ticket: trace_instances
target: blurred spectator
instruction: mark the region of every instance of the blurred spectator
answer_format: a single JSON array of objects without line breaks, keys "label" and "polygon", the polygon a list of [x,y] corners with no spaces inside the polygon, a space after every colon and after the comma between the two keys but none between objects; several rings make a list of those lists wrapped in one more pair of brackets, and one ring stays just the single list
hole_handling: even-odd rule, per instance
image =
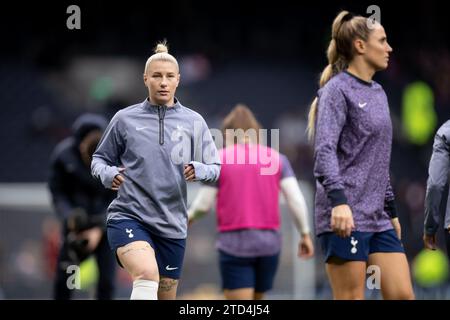
[{"label": "blurred spectator", "polygon": [[48,218],[43,221],[42,227],[43,243],[43,250],[44,260],[46,264],[44,267],[47,275],[49,279],[54,280],[55,272],[57,265],[57,261],[60,247],[61,235],[60,237],[61,230],[60,225],[58,220],[54,218]]},{"label": "blurred spectator", "polygon": [[108,245],[105,232],[106,226],[106,209],[115,196],[115,192],[105,189],[102,184],[91,176],[90,169],[93,154],[104,130],[109,122],[102,116],[91,114],[84,114],[77,119],[73,126],[73,135],[63,141],[55,148],[51,162],[51,172],[49,180],[49,186],[56,212],[61,219],[63,242],[58,259],[54,292],[54,299],[70,299],[72,292],[68,287],[67,281],[71,274],[66,271],[69,266],[78,265],[93,253],[96,257],[99,270],[99,278],[97,292],[97,299],[113,299],[115,275],[115,258]]}]

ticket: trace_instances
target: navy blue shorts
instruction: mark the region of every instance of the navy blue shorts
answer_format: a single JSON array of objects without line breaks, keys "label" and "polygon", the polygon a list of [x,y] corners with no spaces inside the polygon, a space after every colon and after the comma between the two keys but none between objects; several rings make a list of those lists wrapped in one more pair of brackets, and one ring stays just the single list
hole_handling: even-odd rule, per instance
[{"label": "navy blue shorts", "polygon": [[222,282],[222,288],[225,289],[254,288],[256,292],[264,293],[272,288],[274,279],[278,265],[279,254],[269,256],[251,257],[238,257],[231,255],[219,250],[219,259]]},{"label": "navy blue shorts", "polygon": [[121,267],[123,267],[118,259],[116,254],[117,248],[121,247],[135,241],[147,241],[155,252],[156,259],[160,275],[163,276],[174,279],[179,279],[182,269],[186,243],[186,239],[171,239],[158,236],[148,230],[143,224],[136,220],[132,219],[111,220],[110,219],[107,224],[107,231],[108,241],[111,248],[116,255],[116,259]]},{"label": "navy blue shorts", "polygon": [[323,252],[325,256],[325,261],[328,261],[332,257],[336,257],[344,260],[357,261],[368,261],[368,256],[373,253],[382,252],[399,252],[404,253],[404,248],[395,231],[392,229],[381,232],[352,232],[350,237],[342,238],[333,232],[328,232],[320,235],[319,238]]}]

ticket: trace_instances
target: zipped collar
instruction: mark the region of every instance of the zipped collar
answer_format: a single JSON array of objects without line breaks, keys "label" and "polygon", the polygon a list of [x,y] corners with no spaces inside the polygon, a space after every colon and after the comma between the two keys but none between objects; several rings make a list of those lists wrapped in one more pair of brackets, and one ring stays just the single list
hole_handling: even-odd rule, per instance
[{"label": "zipped collar", "polygon": [[[143,103],[143,108],[155,113],[158,113],[158,107],[164,107],[162,106],[155,105],[150,103],[149,98],[146,98]],[[181,105],[178,99],[176,98],[175,97],[175,102],[173,106],[169,107],[164,106],[167,112],[174,112],[179,111],[179,110],[181,107]]]},{"label": "zipped collar", "polygon": [[159,144],[162,145],[164,144],[164,119],[167,108],[166,106],[157,106],[158,110],[159,126]]},{"label": "zipped collar", "polygon": [[181,106],[181,105],[178,100],[178,99],[175,98],[175,103],[172,107],[168,107],[164,105],[153,105],[150,103],[148,97],[143,103],[143,105],[144,109],[145,109],[158,114],[159,132],[159,143],[160,145],[164,145],[164,119],[167,111],[168,112],[175,112],[179,110]]}]

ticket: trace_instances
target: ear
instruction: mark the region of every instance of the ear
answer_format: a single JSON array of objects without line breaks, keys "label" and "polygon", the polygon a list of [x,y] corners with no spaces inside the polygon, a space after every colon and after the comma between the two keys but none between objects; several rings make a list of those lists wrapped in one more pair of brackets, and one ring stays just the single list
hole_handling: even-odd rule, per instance
[{"label": "ear", "polygon": [[366,49],[366,46],[365,42],[361,39],[355,39],[353,43],[355,49],[358,54],[364,54]]},{"label": "ear", "polygon": [[178,73],[177,78],[177,82],[176,87],[178,87],[180,81],[181,75],[180,77],[180,73]]},{"label": "ear", "polygon": [[143,80],[145,85],[147,85],[147,75],[145,72],[143,75]]}]

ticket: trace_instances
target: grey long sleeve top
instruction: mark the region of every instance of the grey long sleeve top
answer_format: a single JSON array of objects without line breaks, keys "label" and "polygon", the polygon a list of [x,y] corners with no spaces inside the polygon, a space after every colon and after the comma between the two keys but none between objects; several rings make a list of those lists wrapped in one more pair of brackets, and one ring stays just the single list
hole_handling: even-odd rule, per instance
[{"label": "grey long sleeve top", "polygon": [[[442,125],[438,130],[435,136],[432,156],[429,165],[429,178],[428,176],[425,204],[425,210],[424,231],[426,235],[435,235],[440,223],[440,210],[444,194],[445,186],[448,185],[450,176],[450,120]],[[445,229],[450,227],[450,193],[448,196],[444,225]]]},{"label": "grey long sleeve top", "polygon": [[195,167],[196,180],[205,181],[216,181],[220,173],[220,161],[217,150],[206,122],[197,112],[185,107],[178,101],[171,107],[151,105],[147,98],[144,102],[122,109],[113,117],[100,142],[94,155],[91,167],[93,176],[99,178],[106,188],[111,188],[113,179],[119,172],[119,167],[126,168],[122,173],[125,179],[119,189],[117,197],[108,208],[108,219],[134,218],[144,223],[150,231],[160,236],[176,239],[187,238],[187,194],[184,173],[184,165],[190,163]]}]

